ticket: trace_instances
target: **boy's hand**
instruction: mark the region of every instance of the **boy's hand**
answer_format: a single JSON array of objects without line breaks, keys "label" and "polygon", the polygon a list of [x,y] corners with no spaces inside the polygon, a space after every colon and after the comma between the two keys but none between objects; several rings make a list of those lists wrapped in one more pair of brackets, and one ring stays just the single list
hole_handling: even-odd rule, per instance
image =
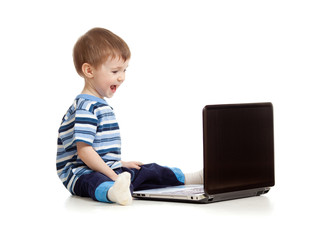
[{"label": "boy's hand", "polygon": [[128,168],[134,168],[139,170],[141,167],[139,166],[143,165],[143,163],[136,161],[127,162],[121,161],[122,166]]}]

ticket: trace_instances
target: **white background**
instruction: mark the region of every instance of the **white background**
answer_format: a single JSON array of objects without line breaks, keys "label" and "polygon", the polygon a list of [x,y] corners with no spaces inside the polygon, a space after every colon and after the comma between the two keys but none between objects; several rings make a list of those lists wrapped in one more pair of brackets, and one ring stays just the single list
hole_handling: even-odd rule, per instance
[{"label": "white background", "polygon": [[[333,104],[335,100],[333,82],[335,78],[335,4],[331,1],[284,1],[216,1],[212,0],[147,1],[9,1],[1,4],[0,12],[1,122],[1,214],[1,239],[56,239],[122,238],[122,236],[155,239],[154,234],[160,233],[162,239],[186,238],[186,230],[191,232],[188,238],[251,239],[288,239],[308,237],[322,239],[334,239],[334,155],[335,117]],[[57,177],[55,167],[57,131],[63,115],[83,86],[83,81],[75,72],[72,61],[72,47],[80,36],[92,27],[105,27],[122,37],[131,48],[132,56],[125,83],[109,102],[115,109],[120,124],[123,143],[122,153],[124,161],[137,160],[147,163],[151,162],[180,167],[186,172],[202,168],[202,142],[201,115],[203,106],[209,104],[270,101],[274,104],[275,123],[276,185],[266,196],[204,205],[136,201],[128,207],[100,203],[70,196]]]}]

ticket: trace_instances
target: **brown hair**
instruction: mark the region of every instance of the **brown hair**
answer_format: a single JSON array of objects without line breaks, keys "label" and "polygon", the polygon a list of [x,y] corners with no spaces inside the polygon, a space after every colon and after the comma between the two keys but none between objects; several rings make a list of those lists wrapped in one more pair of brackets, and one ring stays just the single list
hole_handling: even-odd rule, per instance
[{"label": "brown hair", "polygon": [[119,57],[125,61],[130,59],[131,54],[128,46],[123,39],[106,29],[102,28],[93,28],[86,33],[78,39],[73,49],[73,59],[76,70],[80,76],[83,76],[82,67],[83,63],[87,63],[97,68],[105,61],[111,56],[113,58]]}]

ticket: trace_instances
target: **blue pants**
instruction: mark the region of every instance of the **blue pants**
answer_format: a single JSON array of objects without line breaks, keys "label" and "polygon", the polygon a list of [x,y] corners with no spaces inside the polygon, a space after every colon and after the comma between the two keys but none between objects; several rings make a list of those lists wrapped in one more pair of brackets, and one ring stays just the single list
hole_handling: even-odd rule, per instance
[{"label": "blue pants", "polygon": [[[131,182],[130,189],[131,193],[137,190],[141,190],[165,187],[170,186],[184,185],[185,179],[184,175],[180,169],[176,168],[163,167],[157,164],[154,163],[142,165],[140,170],[134,169],[130,169],[122,167],[113,170],[118,174],[125,172],[129,172],[131,175]],[[79,196],[86,197],[90,197],[96,201],[105,202],[110,202],[107,197],[107,193],[110,188],[115,184],[110,178],[99,172],[93,172],[91,173],[80,176],[75,185],[74,190],[75,194]]]}]

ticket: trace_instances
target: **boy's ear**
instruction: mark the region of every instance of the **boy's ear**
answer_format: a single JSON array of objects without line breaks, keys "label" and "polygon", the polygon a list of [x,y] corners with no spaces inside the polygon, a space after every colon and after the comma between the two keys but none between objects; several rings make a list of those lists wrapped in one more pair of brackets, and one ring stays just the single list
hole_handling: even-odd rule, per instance
[{"label": "boy's ear", "polygon": [[86,63],[85,62],[82,66],[82,71],[85,77],[89,78],[93,78],[93,68],[90,64]]}]

